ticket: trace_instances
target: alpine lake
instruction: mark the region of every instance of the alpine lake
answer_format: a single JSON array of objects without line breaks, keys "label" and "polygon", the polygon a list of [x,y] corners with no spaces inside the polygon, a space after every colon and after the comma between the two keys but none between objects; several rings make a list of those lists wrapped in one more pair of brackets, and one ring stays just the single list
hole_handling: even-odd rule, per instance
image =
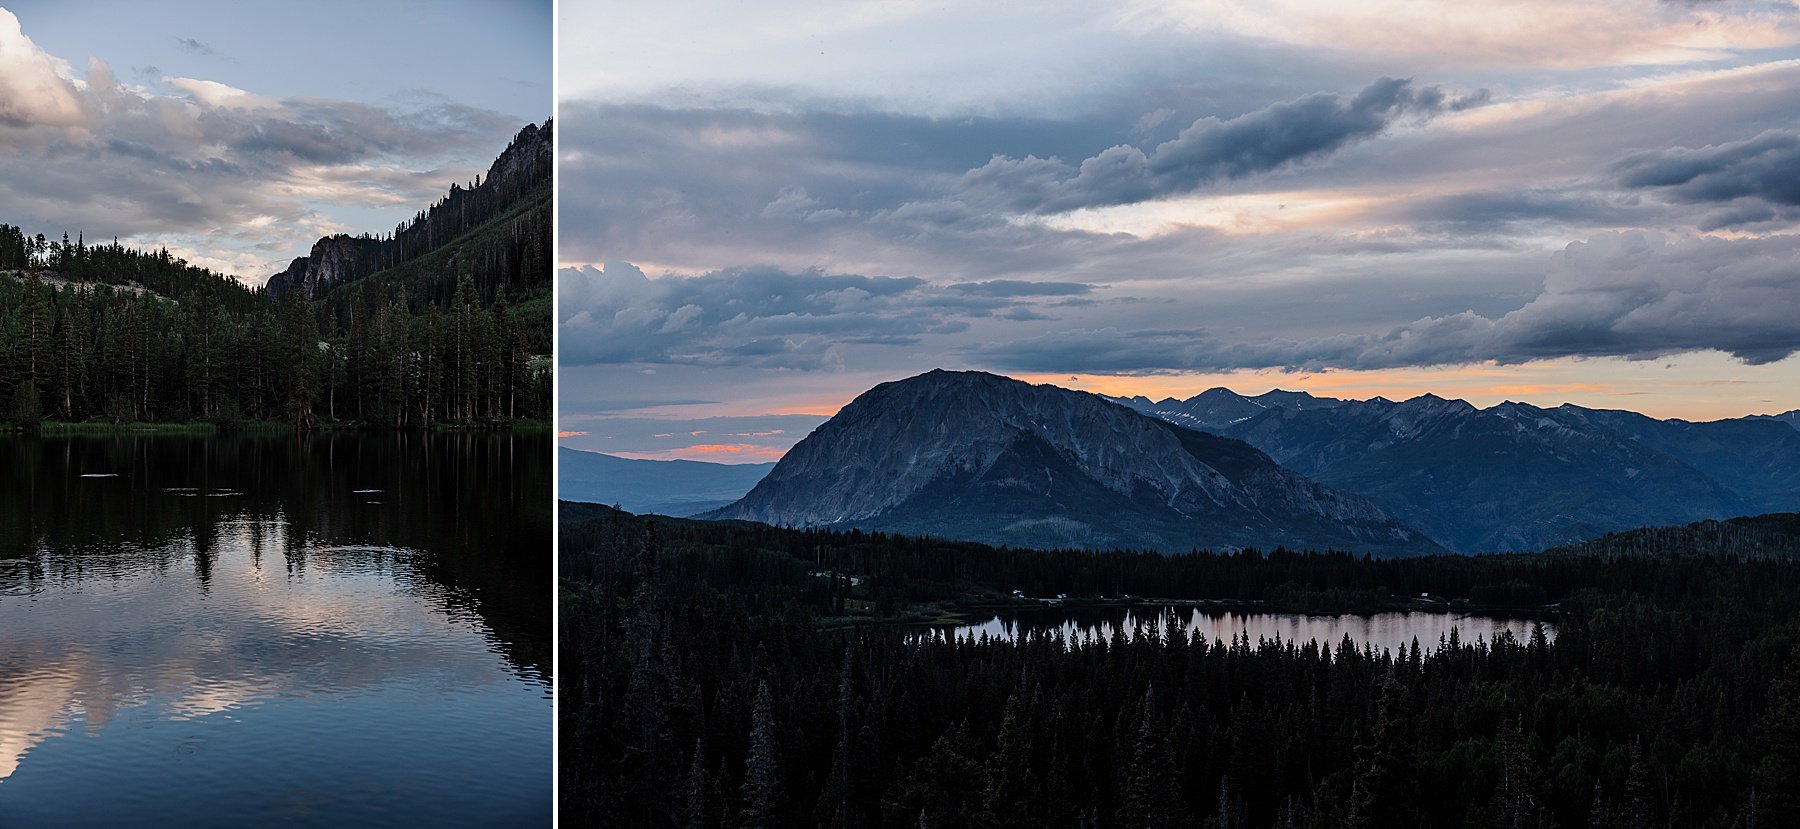
[{"label": "alpine lake", "polygon": [[545,433],[282,433],[205,435],[0,436],[0,827],[71,826],[146,827],[547,826],[552,807],[552,675],[551,438]]},{"label": "alpine lake", "polygon": [[[978,623],[933,629],[930,635],[944,638],[1007,641],[1055,636],[1072,646],[1118,638],[1129,641],[1140,635],[1168,636],[1171,629],[1188,638],[1229,645],[1240,641],[1254,648],[1265,642],[1298,647],[1313,643],[1328,655],[1348,642],[1353,649],[1404,656],[1416,645],[1425,655],[1450,642],[1493,644],[1506,636],[1521,644],[1529,641],[1538,622],[1529,619],[1445,611],[1386,611],[1374,613],[1310,613],[1242,611],[1153,604],[1131,608],[1035,609],[995,614]],[[1556,630],[1553,624],[1543,623],[1546,641],[1555,641]]]}]

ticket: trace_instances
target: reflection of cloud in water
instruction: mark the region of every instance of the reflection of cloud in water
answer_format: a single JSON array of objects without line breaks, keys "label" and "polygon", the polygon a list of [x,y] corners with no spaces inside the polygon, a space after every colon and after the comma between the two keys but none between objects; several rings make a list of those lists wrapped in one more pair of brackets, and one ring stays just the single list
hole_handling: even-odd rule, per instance
[{"label": "reflection of cloud in water", "polygon": [[291,539],[282,521],[237,520],[217,524],[218,534],[197,545],[192,537],[152,549],[126,545],[0,561],[0,729],[0,785],[18,769],[26,753],[80,719],[89,734],[100,733],[117,710],[151,705],[162,720],[186,720],[244,711],[271,700],[361,695],[399,682],[463,688],[521,679],[500,656],[501,648],[460,591],[435,583],[419,568],[425,553],[404,548],[350,545],[322,546]]},{"label": "reflection of cloud in water", "polygon": [[9,642],[0,653],[0,783],[13,774],[26,753],[58,730],[75,701],[81,671],[70,663],[77,660],[67,659],[41,665],[13,678],[13,671],[23,666],[16,661]]}]

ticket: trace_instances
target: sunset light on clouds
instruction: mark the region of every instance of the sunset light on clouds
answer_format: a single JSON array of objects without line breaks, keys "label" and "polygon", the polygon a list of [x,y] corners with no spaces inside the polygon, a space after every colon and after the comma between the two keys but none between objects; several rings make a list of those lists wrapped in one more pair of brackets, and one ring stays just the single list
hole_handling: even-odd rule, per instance
[{"label": "sunset light on clouds", "polygon": [[937,368],[978,369],[1110,394],[1184,397],[1220,384],[1246,394],[1281,388],[1339,397],[1460,396],[1481,407],[1510,399],[1705,419],[1800,408],[1800,196],[1789,185],[1800,177],[1800,6],[1787,2],[1675,3],[1625,0],[1573,5],[1525,0],[1451,8],[1402,0],[1352,6],[1297,0],[1255,5],[1199,0],[1110,7],[872,4],[825,15],[804,4],[768,4],[693,18],[680,2],[633,9],[601,25],[575,9],[562,36],[609,45],[574,55],[565,74],[564,236],[559,309],[566,422],[594,433],[564,440],[595,451],[703,459],[730,453],[672,444],[700,418],[781,420],[785,432],[741,441],[777,455],[867,387]]},{"label": "sunset light on clouds", "polygon": [[[150,250],[165,247],[175,256],[259,286],[325,234],[389,232],[452,185],[472,181],[525,123],[544,121],[551,111],[550,57],[536,39],[511,35],[548,30],[550,6],[487,0],[454,0],[431,7],[382,0],[357,5],[354,27],[309,4],[264,4],[247,26],[245,7],[220,0],[193,0],[176,9],[149,4],[0,0],[0,167],[0,202],[9,206],[7,221],[35,235],[107,240]],[[442,50],[476,19],[493,28],[480,60]],[[329,60],[320,60],[319,43],[331,43]]]}]

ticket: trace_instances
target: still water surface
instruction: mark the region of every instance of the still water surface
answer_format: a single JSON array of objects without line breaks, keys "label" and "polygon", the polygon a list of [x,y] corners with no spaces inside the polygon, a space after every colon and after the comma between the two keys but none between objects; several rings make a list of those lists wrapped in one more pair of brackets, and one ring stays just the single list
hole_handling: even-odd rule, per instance
[{"label": "still water surface", "polygon": [[281,435],[0,438],[0,827],[65,826],[547,826],[551,795],[550,559],[550,440],[508,435]]},{"label": "still water surface", "polygon": [[[1019,635],[1040,636],[1057,630],[1066,641],[1091,638],[1110,639],[1116,630],[1130,640],[1140,626],[1159,633],[1165,631],[1171,618],[1179,620],[1191,637],[1203,635],[1210,642],[1232,643],[1235,637],[1245,637],[1253,647],[1265,639],[1303,645],[1312,640],[1334,649],[1347,637],[1360,649],[1371,647],[1397,653],[1417,640],[1422,652],[1428,654],[1453,634],[1465,645],[1478,639],[1491,643],[1508,631],[1521,644],[1529,641],[1535,623],[1531,620],[1482,616],[1445,612],[1388,612],[1369,614],[1240,613],[1189,608],[1163,607],[1131,610],[1044,610],[994,617],[981,624],[944,629],[941,635],[1014,641]],[[1546,640],[1555,641],[1554,625],[1545,624]]]}]

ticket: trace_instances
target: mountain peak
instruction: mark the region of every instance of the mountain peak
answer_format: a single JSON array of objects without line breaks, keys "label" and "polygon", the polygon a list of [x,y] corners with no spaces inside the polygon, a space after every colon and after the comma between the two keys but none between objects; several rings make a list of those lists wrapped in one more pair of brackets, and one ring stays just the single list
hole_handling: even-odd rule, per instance
[{"label": "mountain peak", "polygon": [[1422,394],[1404,401],[1404,404],[1412,404],[1424,407],[1430,410],[1441,410],[1459,412],[1474,412],[1478,410],[1474,405],[1465,400],[1458,398],[1444,398],[1430,392]]},{"label": "mountain peak", "polygon": [[1095,395],[988,374],[939,370],[874,386],[795,446],[752,491],[713,516],[795,526],[838,526],[948,536],[1001,544],[1040,546],[1128,547],[1180,551],[1195,547],[1301,545],[1388,552],[1429,550],[1436,546],[1363,500],[1329,490],[1285,469],[1245,443],[1180,428]]}]

